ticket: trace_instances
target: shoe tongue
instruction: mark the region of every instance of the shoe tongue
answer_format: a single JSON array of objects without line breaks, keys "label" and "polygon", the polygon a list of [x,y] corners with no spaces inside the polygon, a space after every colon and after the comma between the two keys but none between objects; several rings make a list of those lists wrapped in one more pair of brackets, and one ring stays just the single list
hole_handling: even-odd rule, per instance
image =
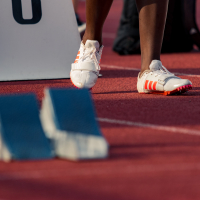
[{"label": "shoe tongue", "polygon": [[150,65],[149,67],[151,71],[155,71],[161,69],[162,67],[162,62],[158,60],[153,60]]},{"label": "shoe tongue", "polygon": [[99,46],[100,48],[99,42],[95,40],[87,40],[85,44],[85,47],[88,48],[96,48],[97,50],[98,52],[99,50]]}]

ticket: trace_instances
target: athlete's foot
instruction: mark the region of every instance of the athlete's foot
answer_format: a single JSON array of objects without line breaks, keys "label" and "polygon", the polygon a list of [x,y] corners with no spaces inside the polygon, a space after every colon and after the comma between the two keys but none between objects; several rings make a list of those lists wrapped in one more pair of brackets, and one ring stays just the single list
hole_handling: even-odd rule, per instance
[{"label": "athlete's foot", "polygon": [[100,69],[100,63],[103,47],[102,45],[100,48],[99,42],[94,40],[87,40],[85,44],[85,45],[81,42],[80,48],[77,56],[75,61],[72,65],[71,68],[70,77],[73,84],[75,86],[79,88],[86,88],[91,89],[95,84],[98,78]]},{"label": "athlete's foot", "polygon": [[180,94],[192,89],[192,84],[189,80],[185,79],[182,79],[169,72],[162,64],[159,60],[153,60],[151,64],[150,65],[149,70],[144,71],[143,74],[139,73],[138,78],[137,85],[137,89],[139,93],[145,93],[162,94],[167,95],[176,94]]}]

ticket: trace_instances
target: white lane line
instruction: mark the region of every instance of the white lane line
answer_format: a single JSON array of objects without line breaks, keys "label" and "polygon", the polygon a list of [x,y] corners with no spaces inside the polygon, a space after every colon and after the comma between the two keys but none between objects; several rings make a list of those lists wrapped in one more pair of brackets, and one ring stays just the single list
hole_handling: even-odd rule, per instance
[{"label": "white lane line", "polygon": [[103,38],[115,39],[114,38],[116,37],[116,33],[103,33],[102,36],[103,34]]},{"label": "white lane line", "polygon": [[183,128],[180,128],[171,126],[167,126],[157,125],[145,123],[140,122],[136,122],[121,120],[112,119],[104,118],[98,118],[96,119],[100,122],[104,122],[113,124],[117,124],[131,126],[141,127],[145,128],[149,128],[159,130],[171,132],[185,134],[191,135],[195,135],[200,136],[200,132],[199,130],[195,130]]},{"label": "white lane line", "polygon": [[59,178],[57,177],[65,178],[81,176],[100,176],[104,175],[115,176],[120,174],[124,175],[128,175],[138,173],[150,173],[155,172],[172,171],[170,172],[177,171],[183,171],[200,170],[200,163],[180,163],[176,164],[168,164],[148,165],[150,164],[144,165],[132,165],[121,167],[107,167],[96,169],[91,168],[87,168],[81,169],[82,168],[74,169],[57,169],[47,170],[49,169],[30,171],[24,171],[18,172],[20,171],[12,172],[6,172],[7,174],[4,173],[4,175],[0,175],[0,182],[7,181],[14,181],[30,179],[34,179],[55,178]]},{"label": "white lane line", "polygon": [[[106,68],[116,69],[120,69],[134,71],[140,71],[140,69],[136,68],[125,67],[119,66],[109,65],[101,64],[101,67]],[[185,76],[195,77],[200,78],[200,75],[190,74],[181,73],[177,72],[172,72],[176,75]]]}]

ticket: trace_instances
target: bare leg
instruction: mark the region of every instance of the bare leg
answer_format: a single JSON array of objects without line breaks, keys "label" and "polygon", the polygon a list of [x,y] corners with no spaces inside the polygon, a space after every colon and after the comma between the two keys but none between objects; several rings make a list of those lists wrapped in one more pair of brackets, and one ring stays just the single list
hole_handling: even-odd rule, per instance
[{"label": "bare leg", "polygon": [[77,13],[78,3],[79,0],[72,0],[75,12],[76,13]]},{"label": "bare leg", "polygon": [[[136,0],[137,5],[139,12],[140,35],[141,43],[141,53],[142,59],[141,72],[147,70],[152,60],[160,60],[160,55],[163,37],[168,5],[168,0]],[[160,66],[162,64],[156,61],[155,72],[152,66],[152,73],[143,73],[144,79],[142,78],[138,79],[137,88],[139,93],[148,93],[153,90],[161,92],[166,95],[176,92],[180,93],[180,89],[184,92],[190,89],[192,84],[189,80],[185,79],[180,79],[174,78],[174,76],[170,74],[170,78],[167,80],[167,84],[162,85],[162,81],[161,80],[161,84],[157,84],[159,80],[159,78],[163,79],[163,83],[166,80],[164,75],[165,73],[163,71],[163,76],[157,77],[156,66],[158,69],[162,69],[168,74],[164,67]],[[86,0],[86,20],[87,26],[85,34],[83,38],[83,44],[88,40],[97,40],[101,45],[102,41],[102,29],[106,18],[111,6],[113,0]],[[75,85],[80,88],[92,88],[95,84],[97,80],[99,71],[100,70],[99,63],[100,57],[102,52],[99,50],[99,56],[95,54],[97,59],[93,59],[89,54],[85,54],[90,61],[90,65],[85,64],[83,65],[86,70],[84,70],[79,66],[85,61],[79,62],[79,55],[75,61],[75,65],[76,66],[72,65],[71,75],[71,79],[74,84]],[[97,53],[96,51],[94,52],[92,47],[98,47],[97,42],[91,41],[86,44],[86,47],[88,43],[88,51],[91,50],[91,53]],[[83,55],[85,49],[81,45],[79,54]],[[145,79],[149,77],[151,75],[151,81]],[[77,62],[80,65],[76,65]]]},{"label": "bare leg", "polygon": [[102,33],[103,25],[107,16],[113,1],[114,0],[86,0],[86,24],[87,24],[85,33],[83,39],[83,41],[84,45],[86,41],[89,40],[97,40],[101,45],[102,43]]},{"label": "bare leg", "polygon": [[168,6],[168,0],[136,0],[137,5],[139,13],[140,34],[141,50],[141,60],[142,58],[141,72],[145,71],[145,70],[149,69],[149,66],[152,60],[160,60],[160,55],[163,38],[164,29],[165,25],[166,18]]},{"label": "bare leg", "polygon": [[[165,24],[167,12],[168,4],[168,0],[136,0],[137,5],[139,12],[140,33],[141,47],[141,53],[142,59],[141,72],[149,68],[151,61],[156,59],[160,61],[160,55],[162,43]],[[102,45],[102,31],[105,20],[112,4],[113,0],[86,0],[86,21],[87,25],[85,34],[83,38],[83,44],[88,40],[97,40]]]}]

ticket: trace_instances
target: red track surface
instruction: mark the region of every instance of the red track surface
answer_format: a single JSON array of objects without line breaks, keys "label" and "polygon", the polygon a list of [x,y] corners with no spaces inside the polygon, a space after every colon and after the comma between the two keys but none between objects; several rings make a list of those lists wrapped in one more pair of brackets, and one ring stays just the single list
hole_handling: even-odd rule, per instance
[{"label": "red track surface", "polygon": [[[200,183],[200,53],[162,54],[162,62],[170,71],[188,74],[199,75],[199,76],[180,76],[189,79],[193,82],[194,89],[185,95],[179,96],[142,95],[137,93],[136,88],[136,78],[139,71],[130,69],[136,68],[140,68],[140,55],[121,57],[112,52],[111,48],[113,40],[111,35],[116,32],[122,4],[122,0],[115,0],[104,29],[105,35],[104,41],[105,49],[102,61],[102,70],[103,78],[99,79],[97,84],[92,91],[98,117],[115,120],[113,123],[102,122],[100,123],[102,131],[110,144],[110,156],[107,160],[97,161],[86,161],[77,163],[61,160],[21,162],[15,162],[7,164],[0,162],[0,200],[31,200],[35,199],[40,200],[76,200],[80,199],[91,200],[163,200],[200,200],[200,192],[199,187]],[[43,89],[46,87],[71,87],[70,80],[47,80],[41,81],[1,82],[0,94],[11,93],[36,92],[40,103],[43,96]],[[80,9],[81,16],[84,18],[84,4],[82,1]],[[121,66],[120,69],[110,68],[110,65]],[[200,23],[200,9],[198,12],[198,18]],[[128,126],[127,121],[132,122]],[[139,122],[144,124],[133,124]],[[124,120],[123,122],[116,120]]]}]

